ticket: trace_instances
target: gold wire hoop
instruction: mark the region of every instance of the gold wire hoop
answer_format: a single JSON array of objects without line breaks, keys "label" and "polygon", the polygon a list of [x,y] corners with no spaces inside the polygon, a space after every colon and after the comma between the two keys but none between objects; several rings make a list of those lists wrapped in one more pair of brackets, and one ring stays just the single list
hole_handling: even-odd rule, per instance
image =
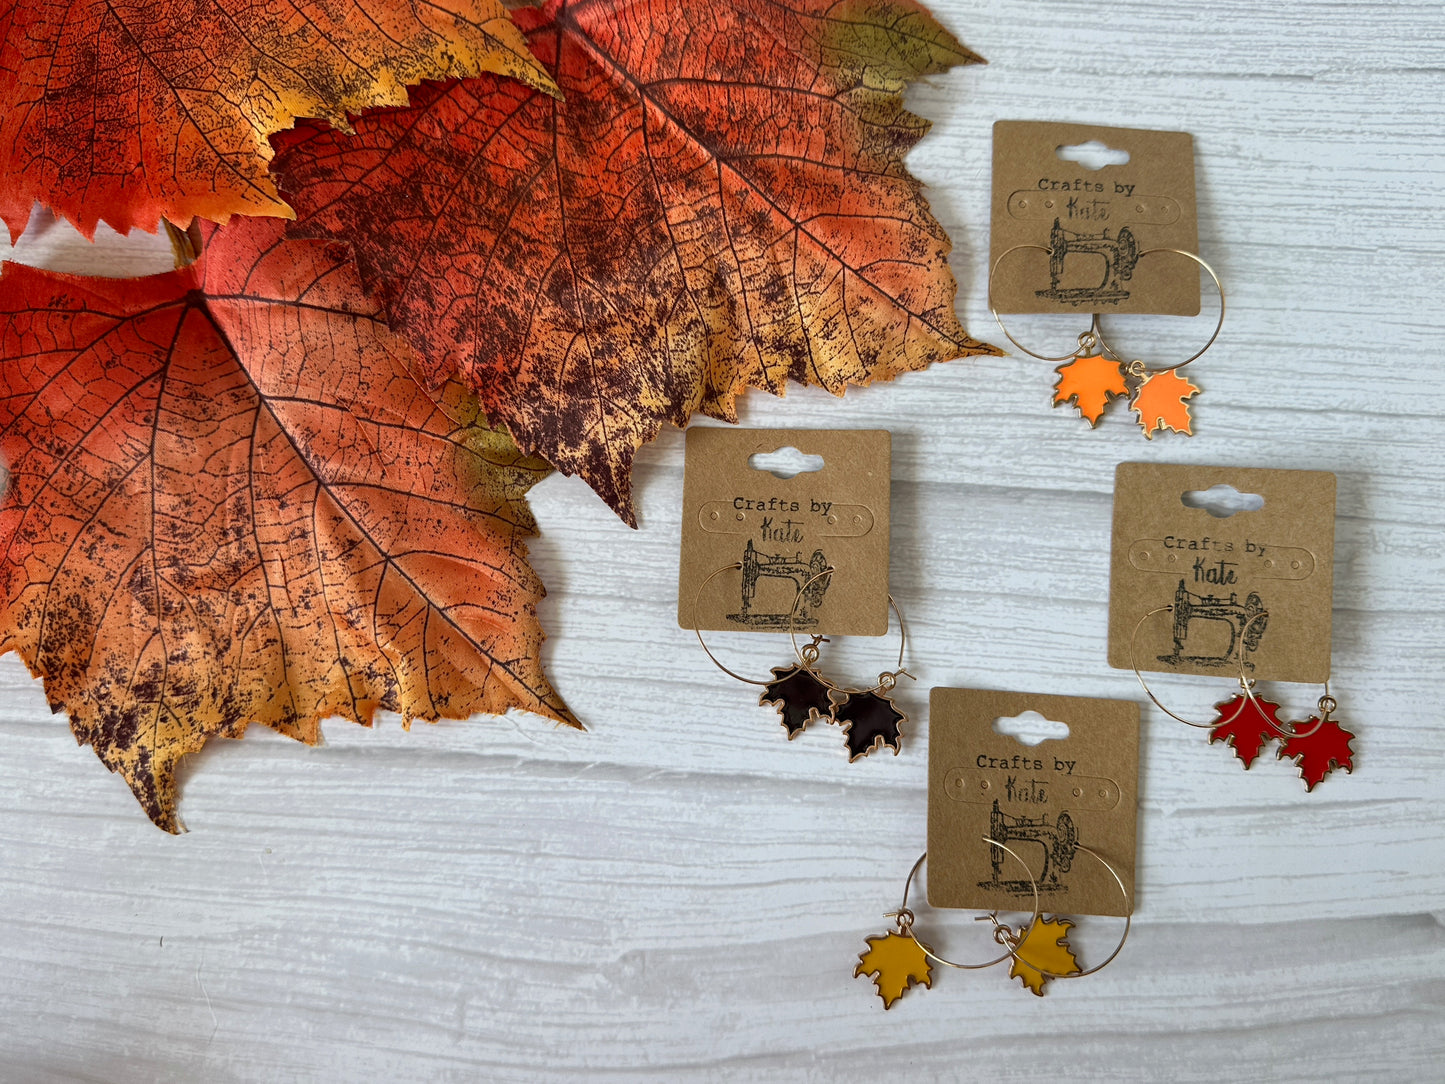
[{"label": "gold wire hoop", "polygon": [[1052,362],[1066,361],[1077,356],[1079,351],[1092,349],[1096,345],[1103,345],[1102,339],[1098,334],[1098,314],[1093,315],[1090,329],[1078,335],[1078,345],[1076,349],[1058,356],[1050,356],[1034,351],[1015,338],[1005,324],[993,301],[992,294],[992,285],[997,268],[1006,257],[1016,251],[1027,249],[1035,249],[1046,253],[1051,251],[1048,247],[1034,244],[1023,244],[1013,246],[1000,254],[991,265],[988,283],[988,299],[989,309],[1000,329],[1011,343],[1026,354],[1043,361]]},{"label": "gold wire hoop", "polygon": [[[1141,377],[1185,367],[1208,351],[1217,339],[1224,321],[1226,306],[1225,292],[1220,279],[1212,267],[1197,254],[1177,248],[1155,248],[1140,252],[1138,259],[1142,260],[1146,256],[1158,253],[1171,253],[1180,255],[1192,260],[1209,275],[1215,286],[1220,300],[1218,317],[1212,333],[1202,348],[1181,362],[1153,367],[1144,366],[1142,362],[1136,361],[1129,364],[1132,375]],[[1109,356],[1122,361],[1122,356],[1109,344],[1103,333],[1098,314],[1096,314],[1091,332]]]},{"label": "gold wire hoop", "polygon": [[808,589],[817,581],[832,575],[837,569],[829,566],[803,583],[799,588],[789,615],[789,637],[801,667],[827,688],[846,695],[855,695],[889,691],[896,686],[898,675],[902,674],[916,680],[903,666],[907,637],[906,624],[900,610],[891,594],[887,596],[889,605],[899,622],[900,640],[896,670],[880,673],[879,680],[875,685],[865,688],[852,688],[836,684],[815,669],[817,660],[808,658],[805,649],[800,649],[797,641],[795,624],[798,605]]},{"label": "gold wire hoop", "polygon": [[1325,678],[1323,695],[1317,700],[1316,707],[1320,714],[1319,720],[1311,730],[1304,732],[1295,730],[1288,736],[1292,738],[1302,738],[1309,737],[1322,728],[1325,723],[1338,706],[1337,700],[1329,693],[1329,681]]},{"label": "gold wire hoop", "polygon": [[[1137,633],[1149,619],[1161,613],[1173,613],[1175,608],[1170,604],[1149,611],[1137,622],[1131,635],[1129,649],[1131,666],[1141,687],[1155,706],[1175,720],[1192,727],[1204,729],[1212,729],[1232,723],[1241,716],[1247,703],[1253,703],[1258,710],[1262,710],[1252,691],[1253,681],[1244,674],[1244,630],[1240,632],[1239,643],[1240,665],[1240,686],[1247,698],[1228,719],[1202,723],[1184,718],[1163,704],[1147,684],[1138,665],[1137,654]],[[1268,611],[1263,611],[1250,620],[1251,625],[1261,617],[1268,617]]]},{"label": "gold wire hoop", "polygon": [[[937,955],[913,933],[912,927],[916,917],[907,904],[912,881],[927,858],[926,850],[914,864],[906,880],[902,901],[898,910],[886,916],[895,918],[902,933],[910,938],[928,958],[939,964],[962,970],[975,970],[988,968],[1011,958],[1015,954],[1011,950],[996,958],[985,963],[969,964],[955,962]],[[1034,909],[1026,931],[1031,929],[1040,917],[1041,905],[1037,882],[1027,865],[1016,852],[1004,844],[985,836],[981,838],[987,843],[1004,851],[1022,865],[1030,880],[1034,896]],[[994,920],[996,932],[1003,928],[997,921],[997,909],[988,916],[977,916],[976,921]]]},{"label": "gold wire hoop", "polygon": [[713,653],[704,640],[697,616],[697,604],[703,591],[714,578],[727,571],[741,571],[743,566],[741,562],[734,562],[713,571],[700,583],[694,596],[692,614],[694,632],[700,645],[714,665],[729,676],[741,682],[758,686],[767,686],[771,681],[753,679],[740,675],[722,663]]},{"label": "gold wire hoop", "polygon": [[1138,632],[1145,622],[1157,614],[1173,612],[1175,606],[1171,604],[1148,611],[1136,625],[1130,638],[1130,658],[1131,666],[1141,687],[1155,706],[1177,721],[1193,727],[1210,730],[1235,722],[1243,713],[1247,704],[1252,704],[1262,719],[1282,737],[1287,739],[1306,738],[1318,731],[1332,712],[1337,708],[1337,703],[1329,692],[1328,678],[1324,683],[1324,694],[1317,703],[1317,709],[1322,713],[1314,727],[1306,731],[1276,723],[1265,709],[1254,693],[1256,681],[1245,673],[1244,634],[1256,621],[1269,618],[1269,611],[1263,610],[1253,616],[1241,630],[1239,638],[1239,659],[1240,667],[1239,686],[1245,698],[1229,718],[1206,723],[1202,723],[1184,718],[1165,706],[1148,686],[1137,663],[1136,645]]},{"label": "gold wire hoop", "polygon": [[1009,955],[1026,967],[1044,976],[1057,979],[1085,977],[1096,973],[1110,964],[1119,954],[1127,941],[1131,929],[1133,905],[1126,887],[1115,868],[1094,850],[1076,842],[1076,849],[1089,854],[1103,865],[1113,878],[1120,889],[1126,906],[1125,923],[1122,935],[1113,952],[1099,964],[1084,970],[1067,973],[1055,973],[1039,967],[1019,955],[1017,945],[1023,943],[1024,936],[1020,935],[1016,945],[1005,940],[1004,945],[1009,951]]},{"label": "gold wire hoop", "polygon": [[[1211,266],[1195,253],[1175,248],[1156,248],[1142,251],[1138,258],[1157,253],[1171,253],[1181,255],[1192,260],[1206,272],[1214,283],[1220,299],[1219,313],[1213,332],[1202,348],[1181,362],[1169,365],[1149,367],[1137,360],[1129,364],[1129,373],[1138,378],[1184,367],[1200,357],[1212,347],[1222,328],[1226,307],[1226,296],[1220,278]],[[990,269],[988,288],[989,309],[999,327],[1011,343],[1031,356],[1049,362],[1067,361],[1078,355],[1078,350],[1055,356],[1045,355],[1029,348],[1012,335],[994,304],[992,296],[992,284],[998,267],[1005,257],[1018,250],[1029,249],[1050,252],[1049,247],[1033,244],[1015,245],[1006,250],[995,259]],[[1123,358],[1108,342],[1103,332],[1099,313],[1093,313],[1089,330],[1078,336],[1079,350],[1090,350],[1097,346],[1111,359],[1122,362]]]}]

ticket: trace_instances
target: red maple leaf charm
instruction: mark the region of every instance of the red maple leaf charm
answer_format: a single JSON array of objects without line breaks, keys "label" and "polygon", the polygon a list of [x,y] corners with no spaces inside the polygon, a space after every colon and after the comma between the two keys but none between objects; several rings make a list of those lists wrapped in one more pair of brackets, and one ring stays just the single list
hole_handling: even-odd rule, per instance
[{"label": "red maple leaf charm", "polygon": [[1278,752],[1278,758],[1293,758],[1300,770],[1300,774],[1309,792],[1337,767],[1351,773],[1353,767],[1351,743],[1355,736],[1330,719],[1313,716],[1305,723],[1298,726],[1303,736],[1286,739]]},{"label": "red maple leaf charm", "polygon": [[1210,731],[1210,744],[1220,740],[1233,748],[1235,754],[1247,771],[1268,742],[1287,732],[1287,728],[1278,717],[1280,705],[1259,697],[1249,698],[1240,693],[1216,705],[1217,723]]}]

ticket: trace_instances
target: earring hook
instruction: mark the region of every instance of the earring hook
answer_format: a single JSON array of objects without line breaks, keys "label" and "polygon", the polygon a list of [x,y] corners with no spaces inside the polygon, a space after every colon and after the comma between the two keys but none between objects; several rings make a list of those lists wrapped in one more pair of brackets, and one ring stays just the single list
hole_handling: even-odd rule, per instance
[{"label": "earring hook", "polygon": [[[1211,278],[1219,294],[1220,302],[1218,317],[1212,333],[1204,346],[1183,361],[1171,364],[1149,367],[1138,361],[1132,362],[1130,366],[1131,373],[1137,377],[1144,377],[1185,367],[1200,357],[1211,348],[1220,333],[1224,321],[1226,305],[1225,292],[1220,279],[1211,266],[1199,256],[1189,251],[1175,248],[1156,248],[1145,250],[1138,255],[1140,260],[1149,255],[1159,253],[1172,253],[1186,257],[1200,266]],[[1121,355],[1113,349],[1104,336],[1098,314],[1095,314],[1094,324],[1091,330],[1097,337],[1099,343],[1111,357],[1122,361]]]},{"label": "earring hook", "polygon": [[889,691],[895,686],[900,675],[916,680],[915,676],[904,668],[903,663],[907,639],[906,623],[891,593],[887,596],[889,605],[899,622],[900,638],[898,657],[895,670],[882,672],[876,685],[866,688],[852,688],[838,685],[814,669],[817,660],[815,655],[812,659],[807,658],[804,650],[800,650],[797,641],[796,618],[798,606],[808,589],[816,582],[832,575],[837,571],[833,566],[829,566],[800,585],[789,615],[789,636],[796,655],[804,670],[826,687],[846,695],[854,695]]}]

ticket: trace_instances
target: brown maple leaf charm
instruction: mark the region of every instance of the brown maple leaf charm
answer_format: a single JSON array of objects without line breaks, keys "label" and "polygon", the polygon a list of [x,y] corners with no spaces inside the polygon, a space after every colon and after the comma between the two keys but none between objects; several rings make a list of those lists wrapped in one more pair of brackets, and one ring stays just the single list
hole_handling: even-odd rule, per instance
[{"label": "brown maple leaf charm", "polygon": [[829,688],[811,672],[802,666],[796,665],[772,668],[773,680],[765,685],[758,703],[776,707],[790,741],[802,732],[808,724],[823,717],[831,721],[832,707]]},{"label": "brown maple leaf charm", "polygon": [[1121,363],[1101,354],[1077,356],[1055,370],[1058,375],[1053,402],[1055,406],[1063,405],[1072,399],[1080,414],[1096,428],[1111,400],[1129,394]]},{"label": "brown maple leaf charm", "polygon": [[844,727],[850,762],[868,754],[880,747],[890,747],[897,756],[902,742],[899,724],[906,722],[907,716],[898,711],[890,698],[876,692],[852,693],[843,703],[834,709],[834,719]]},{"label": "brown maple leaf charm", "polygon": [[1192,436],[1191,417],[1187,401],[1201,390],[1171,369],[1154,373],[1138,386],[1130,406],[1137,416],[1146,437],[1150,439],[1156,430],[1166,429]]}]

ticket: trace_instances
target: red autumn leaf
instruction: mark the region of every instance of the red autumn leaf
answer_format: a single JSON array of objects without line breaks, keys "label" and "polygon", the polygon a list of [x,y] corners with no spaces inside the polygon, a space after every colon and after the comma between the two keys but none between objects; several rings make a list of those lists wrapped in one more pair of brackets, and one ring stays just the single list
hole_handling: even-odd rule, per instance
[{"label": "red autumn leaf", "polygon": [[215,236],[200,262],[182,271],[138,280],[81,279],[7,263],[0,278],[0,451],[11,472],[0,515],[0,651],[16,650],[44,683],[52,709],[68,713],[74,734],[125,780],[157,825],[176,831],[174,765],[214,735],[236,738],[254,721],[310,743],[319,739],[319,719],[337,714],[367,724],[379,708],[426,720],[521,708],[576,724],[540,669],[536,602],[543,589],[525,560],[525,539],[535,528],[522,496],[546,465],[520,456],[504,437],[477,428],[458,395],[436,404],[409,374],[406,348],[386,330],[341,247],[284,240],[277,220],[238,219]]},{"label": "red autumn leaf", "polygon": [[216,0],[0,0],[0,214],[18,239],[37,199],[71,221],[88,237],[101,220],[126,233],[134,226],[153,231],[163,217],[184,226],[194,215],[224,221],[234,213],[290,216],[266,172],[272,153],[266,136],[291,126],[298,116],[321,117],[345,126],[347,114],[368,106],[404,104],[406,86],[421,80],[497,72],[551,87],[498,0],[271,0],[242,4]]},{"label": "red autumn leaf", "polygon": [[1355,736],[1328,718],[1322,722],[1318,716],[1312,716],[1306,723],[1296,724],[1302,736],[1289,738],[1283,742],[1277,757],[1294,759],[1307,786],[1307,791],[1311,791],[1334,769],[1341,768],[1352,774],[1353,764],[1351,743]]},{"label": "red autumn leaf", "polygon": [[1288,729],[1278,716],[1280,705],[1257,696],[1251,699],[1241,694],[1236,695],[1216,705],[1216,724],[1210,731],[1209,743],[1222,741],[1231,746],[1245,769],[1249,768],[1267,743],[1286,733]]},{"label": "red autumn leaf", "polygon": [[565,96],[561,102],[504,79],[487,78],[414,89],[410,109],[376,111],[357,120],[354,138],[309,122],[276,137],[276,174],[300,215],[292,234],[354,243],[367,285],[380,288],[391,324],[417,349],[428,382],[459,372],[522,448],[585,480],[629,522],[633,522],[630,473],[634,452],[669,422],[682,426],[695,411],[735,422],[737,396],[750,386],[782,394],[789,379],[842,391],[951,358],[996,351],[968,337],[955,316],[947,239],[902,162],[929,125],[901,106],[908,80],[976,60],[914,0],[556,0],[513,15]]}]

